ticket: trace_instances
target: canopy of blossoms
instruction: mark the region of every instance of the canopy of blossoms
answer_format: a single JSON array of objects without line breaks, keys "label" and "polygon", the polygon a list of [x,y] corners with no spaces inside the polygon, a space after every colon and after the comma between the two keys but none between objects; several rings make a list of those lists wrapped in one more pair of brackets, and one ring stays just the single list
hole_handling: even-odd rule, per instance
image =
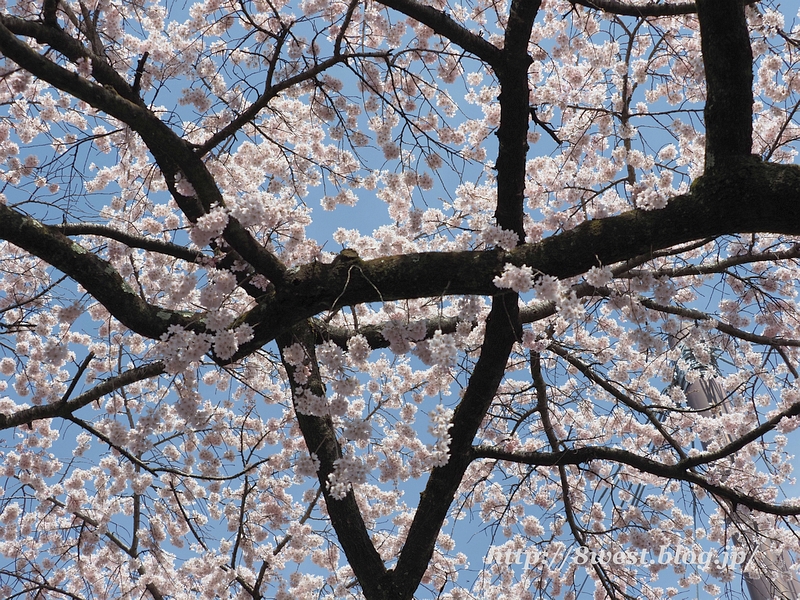
[{"label": "canopy of blossoms", "polygon": [[793,470],[800,404],[800,167],[794,165],[800,133],[800,18],[791,2],[724,0],[241,0],[2,0],[0,18],[0,597],[59,599],[442,599],[741,597],[760,586],[773,598],[795,591],[800,506]]}]

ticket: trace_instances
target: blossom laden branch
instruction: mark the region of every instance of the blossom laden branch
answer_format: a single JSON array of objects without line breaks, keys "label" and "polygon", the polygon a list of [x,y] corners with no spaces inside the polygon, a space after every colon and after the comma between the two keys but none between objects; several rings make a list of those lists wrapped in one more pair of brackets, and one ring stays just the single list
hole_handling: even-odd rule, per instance
[{"label": "blossom laden branch", "polygon": [[191,263],[200,262],[208,257],[200,251],[179,244],[132,234],[126,233],[112,227],[97,224],[85,223],[67,223],[58,228],[67,236],[89,235],[108,238],[122,243],[132,248],[137,248],[182,259]]},{"label": "blossom laden branch", "polygon": [[285,91],[295,87],[303,82],[314,79],[337,64],[345,63],[355,58],[387,58],[391,55],[387,52],[361,52],[363,53],[337,54],[316,64],[309,68],[278,83],[272,84],[244,111],[207,140],[198,146],[196,151],[198,156],[203,156],[239,131],[269,105],[271,101]]},{"label": "blossom laden branch", "polygon": [[[759,195],[767,172],[772,170],[777,177],[765,183],[767,189],[776,187],[775,183],[797,178],[791,167],[747,163],[741,174],[750,175],[746,183],[735,173],[727,173],[740,201],[734,202],[717,188],[714,203],[694,192],[691,198],[674,198],[663,211],[648,213],[635,211],[607,219],[589,222],[571,231],[551,237],[539,244],[520,247],[510,255],[510,263],[519,255],[518,262],[560,277],[575,275],[588,268],[599,259],[606,264],[708,235],[747,231],[796,232],[796,228],[786,226],[799,221],[786,218],[782,211],[787,205],[796,211],[797,203],[784,196],[773,199],[773,210],[756,210],[743,189]],[[342,290],[344,282],[331,281],[321,268],[323,277],[293,277],[294,291],[269,297],[244,320],[256,325],[257,337],[237,357],[258,348],[279,333],[278,323],[287,326],[325,310],[335,309],[336,299],[350,305],[376,300],[375,289],[380,290],[381,300],[440,295],[446,288],[455,293],[488,294],[496,293],[488,281],[495,275],[496,261],[489,257],[485,268],[475,271],[482,281],[458,282],[463,290],[453,289],[452,282],[447,281],[447,286],[413,285],[416,269],[409,269],[406,260],[397,261],[396,268],[405,270],[409,276],[398,279],[391,259],[380,259],[376,262],[365,261],[364,278],[356,278],[339,294],[332,298],[320,298],[320,287]],[[180,162],[185,165],[195,164],[196,159],[166,126],[144,109],[51,63],[14,38],[9,32],[0,30],[0,44],[6,53],[52,82],[129,123],[143,134],[149,145],[183,150],[174,154],[183,156]],[[226,231],[226,239],[261,272],[280,280],[285,269],[232,219]],[[430,260],[416,259],[440,272],[453,271],[452,257],[443,254]],[[288,315],[284,298],[296,295],[303,297]],[[760,207],[768,207],[771,203],[759,197]],[[207,186],[213,198],[216,188],[212,182]],[[193,167],[201,175],[208,173],[203,167]],[[136,327],[131,328],[151,337],[157,337]],[[201,213],[192,209],[187,214],[196,216]],[[390,289],[401,283],[403,291]],[[282,306],[275,311],[272,299]],[[562,269],[562,262],[569,262],[569,269]],[[797,195],[793,180],[791,195]],[[716,178],[715,183],[724,183],[724,178]],[[193,182],[205,180],[195,175]],[[753,174],[762,176],[754,182]],[[118,317],[121,311],[110,311]],[[581,248],[586,253],[581,261]],[[301,270],[300,275],[312,275]],[[742,225],[730,222],[737,219]]]},{"label": "blossom laden branch", "polygon": [[[7,30],[2,36],[9,32],[21,36],[36,39],[39,43],[49,45],[56,49],[73,63],[83,60],[88,61],[92,75],[101,85],[106,86],[116,94],[134,104],[143,105],[142,101],[135,92],[134,88],[109,64],[105,57],[87,49],[76,39],[59,28],[55,28],[49,25],[9,15],[0,15],[0,26]],[[8,44],[9,40],[6,38],[3,43]]]},{"label": "blossom laden branch", "polygon": [[710,482],[701,474],[691,471],[690,458],[675,464],[665,464],[622,449],[605,446],[588,446],[553,452],[514,452],[492,446],[480,445],[473,448],[472,454],[475,459],[488,459],[499,460],[539,467],[552,467],[562,465],[576,465],[589,464],[594,461],[605,460],[629,466],[641,471],[661,478],[682,481],[695,485],[711,494],[753,510],[780,516],[789,516],[800,515],[800,505],[784,505],[774,504],[760,500],[755,496],[721,485]]},{"label": "blossom laden branch", "polygon": [[533,60],[528,51],[530,37],[533,23],[541,4],[541,0],[512,0],[509,8],[508,25],[506,29],[501,62],[494,67],[500,86],[498,98],[500,106],[500,125],[497,130],[498,147],[496,160],[497,178],[497,198],[494,216],[497,226],[515,233],[518,244],[525,241],[524,219],[525,175],[525,163],[529,147],[528,138],[530,111],[530,87],[528,71]]},{"label": "blossom laden branch", "polygon": [[131,384],[158,376],[164,372],[164,365],[160,360],[146,365],[131,369],[106,380],[71,400],[57,403],[35,406],[20,410],[10,415],[0,414],[0,430],[12,428],[30,424],[37,420],[61,417],[66,418],[81,408],[115,391]]},{"label": "blossom laden branch", "polygon": [[[440,595],[485,595],[492,582],[467,591],[452,583],[462,557],[441,529],[445,519],[464,509],[536,545],[539,515],[551,521],[554,536],[590,546],[654,526],[621,511],[627,478],[669,490],[729,494],[711,520],[742,503],[732,492],[768,504],[791,471],[786,434],[795,424],[794,383],[757,365],[794,343],[799,307],[785,292],[799,265],[784,250],[800,232],[800,170],[750,158],[742,107],[735,110],[734,152],[727,156],[717,102],[709,102],[707,173],[686,189],[686,175],[702,172],[703,138],[692,103],[703,103],[695,18],[658,18],[679,6],[699,10],[712,100],[742,86],[742,14],[738,3],[674,0],[574,0],[571,13],[560,2],[438,3],[415,0],[294,4],[198,3],[183,24],[157,7],[117,19],[113,9],[46,0],[27,17],[0,17],[0,46],[6,65],[0,144],[4,189],[15,195],[35,189],[27,205],[113,224],[120,215],[133,231],[158,231],[185,218],[197,250],[79,223],[50,228],[12,208],[0,214],[0,233],[11,266],[0,269],[0,300],[8,317],[2,374],[18,395],[29,391],[76,410],[55,416],[77,424],[110,449],[65,459],[54,476],[27,479],[52,467],[48,453],[71,450],[45,420],[15,434],[27,438],[3,460],[23,507],[14,515],[15,496],[0,503],[2,537],[42,560],[86,566],[92,544],[114,544],[78,517],[62,530],[63,511],[36,502],[39,482],[63,480],[66,505],[132,535],[128,555],[107,562],[111,588],[158,599],[182,593],[259,598],[310,589],[339,597],[359,591],[370,600],[413,599],[421,583]],[[727,319],[734,304],[726,297],[705,313],[681,307],[696,292],[717,300],[726,274],[738,279],[730,289],[776,336],[768,339],[720,324],[716,330],[766,347],[730,342],[725,349],[753,385],[754,403],[731,407],[753,426],[721,451],[693,454],[669,422],[690,420],[689,408],[663,405],[649,378],[628,384],[631,373],[673,374],[664,345],[650,329],[669,335],[678,319],[703,319],[695,334],[711,330],[715,311]],[[116,391],[104,414],[88,419],[71,399],[92,359],[64,367],[70,353],[105,352],[111,344],[141,366],[165,325],[150,298],[202,307],[191,313],[167,312],[174,335],[162,349],[168,370],[185,372]],[[323,244],[312,241],[308,189],[337,187],[344,205],[376,196],[388,204],[390,221],[370,236],[340,229]],[[788,163],[793,88],[785,103],[772,79],[752,120],[760,153]],[[59,193],[57,185],[78,172],[60,165],[85,151],[87,162],[109,149],[100,162],[119,174],[124,196],[102,207],[100,173],[85,194]],[[785,60],[777,14],[747,14],[768,62]],[[655,153],[646,126],[634,132],[629,108],[639,101],[636,118],[669,121],[678,148]],[[531,123],[560,120],[558,153],[531,160]],[[621,416],[629,454],[613,448],[573,448],[597,439],[597,421]],[[632,572],[597,564],[592,575],[609,596],[660,596],[622,587]],[[798,521],[760,515],[756,543],[789,538]],[[652,508],[665,535],[691,536],[685,511]],[[734,268],[742,244],[724,238],[753,232],[747,263],[764,254],[751,283]],[[415,516],[400,498],[407,479],[423,472],[430,475]],[[92,326],[69,297],[85,294],[113,315]],[[69,576],[71,588],[98,594],[92,570]],[[437,447],[430,454],[414,410],[429,414]],[[720,6],[736,8],[737,28],[715,27]],[[661,210],[627,210],[641,193],[655,195]],[[30,160],[17,159],[27,135],[57,142],[49,149],[37,139]],[[504,234],[502,250],[472,251],[498,228]],[[326,265],[331,239],[371,257],[343,253]],[[303,560],[329,570],[321,587],[303,570]],[[382,353],[396,325],[412,334]],[[229,363],[230,369],[201,359],[209,346]],[[21,420],[51,414],[53,407],[20,410]],[[141,92],[175,105],[149,110]],[[638,316],[662,315],[642,336]],[[371,140],[385,150],[385,167],[373,161]],[[83,132],[85,144],[60,139],[63,130]],[[435,195],[457,178],[461,185],[446,199]],[[771,288],[785,295],[773,320]],[[553,574],[552,586],[572,586],[569,574]],[[188,543],[174,562],[161,549]],[[649,111],[664,95],[675,111]],[[488,440],[508,440],[507,448],[473,446]],[[161,91],[191,85],[180,100]],[[509,453],[481,464],[480,451]],[[281,549],[301,566],[284,570]],[[232,534],[217,545],[210,538],[225,527]],[[464,83],[472,109],[457,104]],[[640,457],[655,439],[658,457]],[[41,166],[34,159],[45,151],[56,157]],[[538,115],[529,107],[547,105],[556,112]],[[543,298],[524,305],[515,292]],[[161,174],[173,201],[163,204]],[[485,156],[486,146],[498,149],[496,162]],[[758,122],[776,116],[774,132]],[[109,260],[84,260],[91,249]],[[611,517],[594,502],[611,502]],[[548,452],[512,452],[542,445]],[[600,404],[578,397],[585,388]],[[271,469],[252,469],[275,456]],[[639,36],[650,23],[660,31]]]},{"label": "blossom laden branch", "polygon": [[[56,498],[50,496],[47,501],[60,508],[71,513],[75,518],[79,519],[97,530],[102,530],[102,533],[97,534],[107,539],[124,553],[134,559],[136,559],[138,555],[135,542],[131,545],[125,544],[119,536],[108,530],[100,522],[89,515],[81,511],[68,511],[68,506]],[[148,582],[145,587],[154,600],[164,600],[164,596],[156,584],[152,582]],[[146,571],[142,565],[139,565],[137,569],[140,575],[145,575]],[[65,592],[54,587],[47,586],[47,588],[60,594]]]},{"label": "blossom laden branch", "polygon": [[[319,461],[317,475],[326,503],[328,513],[339,540],[366,597],[380,599],[395,598],[394,582],[370,538],[352,489],[348,489],[342,496],[331,491],[331,476],[335,473],[337,461],[342,460],[342,452],[331,417],[305,414],[299,404],[303,395],[312,394],[318,398],[324,398],[326,393],[320,374],[315,349],[313,332],[307,324],[302,322],[277,340],[291,390],[297,420],[309,452],[315,455]],[[289,357],[288,352],[293,345],[304,353],[304,357]]]},{"label": "blossom laden branch", "polygon": [[730,336],[750,342],[773,347],[800,347],[800,340],[787,338],[766,336],[745,331],[724,322],[711,315],[695,309],[666,305],[643,297],[638,300],[646,308],[668,314],[672,314],[697,321],[712,321],[715,329]]},{"label": "blossom laden branch", "polygon": [[671,16],[693,14],[697,12],[696,2],[678,2],[666,3],[650,2],[646,4],[633,4],[620,0],[569,0],[573,4],[603,11],[612,14],[623,16],[646,17]]},{"label": "blossom laden branch", "polygon": [[65,236],[58,227],[48,226],[5,205],[0,205],[0,237],[40,258],[66,274],[85,288],[123,324],[145,336],[157,339],[166,332],[170,326],[192,327],[197,321],[197,315],[163,308],[149,304],[137,295],[111,264]]},{"label": "blossom laden branch", "polygon": [[[495,295],[502,292],[492,283],[507,263],[522,266],[562,279],[580,275],[598,264],[613,264],[697,240],[737,233],[767,232],[800,236],[800,166],[778,165],[747,159],[726,168],[719,168],[696,181],[690,193],[673,198],[664,209],[649,211],[635,209],[616,216],[585,222],[571,230],[553,235],[535,244],[523,244],[508,252],[498,250],[418,253],[361,261],[356,269],[349,270],[330,265],[315,263],[302,267],[291,275],[289,285],[278,293],[267,296],[241,320],[254,327],[254,339],[241,347],[237,357],[244,356],[265,344],[292,324],[322,312],[364,303],[448,295]],[[430,273],[443,273],[445,277],[431,278]],[[459,278],[450,278],[445,274],[458,272]]]},{"label": "blossom laden branch", "polygon": [[[173,197],[191,222],[196,222],[214,207],[223,207],[225,202],[213,176],[190,144],[180,137],[152,112],[145,107],[133,92],[121,94],[116,88],[121,85],[119,78],[101,71],[98,76],[100,82],[110,81],[109,88],[94,83],[53,62],[45,55],[37,53],[27,44],[18,39],[8,27],[41,41],[68,56],[74,54],[75,40],[65,32],[19,19],[0,15],[0,52],[41,79],[121,121],[139,134],[156,160]],[[287,269],[276,256],[261,244],[234,218],[229,215],[223,233],[224,238],[239,255],[273,283],[281,283]],[[178,191],[177,179],[184,176],[194,190],[194,196],[186,196]]]},{"label": "blossom laden branch", "polygon": [[793,259],[800,258],[800,244],[795,244],[789,249],[776,251],[750,252],[743,254],[738,254],[710,263],[703,263],[696,265],[688,265],[680,267],[661,267],[649,270],[632,268],[625,273],[615,275],[615,277],[630,278],[647,276],[675,278],[696,275],[703,275],[715,273],[723,273],[734,266],[744,265],[762,261],[777,262]]},{"label": "blossom laden branch", "polygon": [[686,459],[687,455],[682,447],[666,429],[653,409],[638,402],[621,391],[584,362],[573,356],[562,346],[555,342],[551,342],[547,348],[562,358],[584,375],[588,380],[597,385],[617,400],[635,412],[642,413],[653,427],[672,448],[680,459]]},{"label": "blossom laden branch", "polygon": [[747,433],[741,435],[724,446],[713,452],[706,452],[684,459],[679,463],[691,469],[696,466],[709,464],[713,462],[735,454],[749,444],[761,438],[768,433],[777,429],[786,420],[796,420],[800,414],[800,402],[790,405],[783,410],[777,411],[767,420]]}]

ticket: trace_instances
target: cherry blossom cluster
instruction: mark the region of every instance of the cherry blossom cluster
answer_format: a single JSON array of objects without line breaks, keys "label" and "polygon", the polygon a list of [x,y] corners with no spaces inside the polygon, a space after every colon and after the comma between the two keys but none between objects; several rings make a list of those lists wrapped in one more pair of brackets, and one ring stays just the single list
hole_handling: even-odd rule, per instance
[{"label": "cherry blossom cluster", "polygon": [[436,405],[429,413],[430,424],[428,430],[429,433],[436,438],[435,443],[430,446],[430,455],[429,460],[432,467],[441,466],[446,465],[450,457],[449,448],[451,440],[449,431],[453,414],[453,410],[440,405]]},{"label": "cherry blossom cluster", "polygon": [[334,471],[330,474],[328,483],[331,496],[340,500],[345,497],[353,485],[365,483],[368,470],[362,459],[354,456],[346,456],[337,460],[334,466]]},{"label": "cherry blossom cluster", "polygon": [[[190,173],[169,172],[133,128],[4,59],[0,76],[0,203],[68,235],[78,257],[90,252],[158,315],[191,314],[190,327],[173,326],[156,340],[131,331],[70,277],[8,242],[0,242],[0,411],[5,420],[80,403],[67,417],[33,417],[0,433],[0,596],[63,597],[201,597],[360,598],[352,569],[330,527],[320,485],[340,500],[352,491],[376,549],[388,566],[398,559],[413,521],[418,489],[434,469],[449,465],[453,413],[482,354],[491,296],[446,296],[323,308],[314,318],[315,345],[266,346],[224,367],[257,332],[240,318],[274,292],[269,278],[239,257],[226,239],[234,218],[254,242],[286,265],[289,279],[331,261],[339,246],[356,249],[363,261],[419,252],[512,251],[520,236],[497,225],[496,133],[501,119],[498,78],[485,64],[429,27],[375,2],[282,2],[202,0],[180,8],[155,2],[55,3],[59,30],[92,50],[92,57],[71,57],[40,45],[35,52],[91,84],[100,60],[141,95],[145,107],[199,159],[215,186],[193,186]],[[608,447],[671,466],[684,455],[701,458],[776,418],[775,429],[725,459],[702,464],[703,477],[767,502],[783,503],[795,483],[792,446],[799,419],[782,415],[798,404],[798,241],[773,234],[695,241],[620,264],[596,265],[568,280],[507,263],[493,280],[497,290],[520,293],[523,330],[474,442],[514,454]],[[617,17],[565,0],[549,0],[538,10],[529,46],[530,127],[524,177],[524,235],[529,244],[635,208],[654,212],[686,192],[704,169],[704,75],[696,17]],[[630,596],[661,599],[701,584],[710,596],[730,596],[736,570],[717,566],[702,574],[658,564],[639,569],[607,564],[601,575],[551,563],[574,539],[590,550],[724,547],[734,529],[757,531],[759,552],[799,552],[795,522],[753,512],[746,521],[732,521],[733,506],[690,486],[609,459],[556,466],[484,459],[468,467],[418,592],[448,598],[575,597],[582,577],[600,598],[608,581]],[[747,7],[755,64],[754,153],[773,163],[792,163],[797,156],[800,16],[767,0]],[[507,20],[504,2],[425,2],[479,40],[502,47]],[[343,453],[321,485],[319,449],[306,447],[297,414],[329,421]],[[697,413],[687,408],[692,384],[720,388],[726,407]],[[50,2],[4,3],[2,11],[42,28]],[[493,556],[542,556],[536,569],[519,569],[508,561],[482,565],[481,553],[491,546]],[[497,533],[482,547],[461,537],[481,529]]]}]

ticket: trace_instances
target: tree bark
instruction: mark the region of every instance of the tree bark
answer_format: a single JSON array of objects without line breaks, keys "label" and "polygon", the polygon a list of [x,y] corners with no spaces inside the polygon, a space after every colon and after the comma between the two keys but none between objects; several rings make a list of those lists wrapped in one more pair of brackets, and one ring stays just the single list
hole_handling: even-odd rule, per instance
[{"label": "tree bark", "polygon": [[707,95],[705,109],[706,148],[705,155],[706,169],[712,169],[732,158],[748,156],[752,150],[753,59],[745,13],[745,4],[740,0],[697,0],[697,13],[700,26],[702,55],[705,69]]}]

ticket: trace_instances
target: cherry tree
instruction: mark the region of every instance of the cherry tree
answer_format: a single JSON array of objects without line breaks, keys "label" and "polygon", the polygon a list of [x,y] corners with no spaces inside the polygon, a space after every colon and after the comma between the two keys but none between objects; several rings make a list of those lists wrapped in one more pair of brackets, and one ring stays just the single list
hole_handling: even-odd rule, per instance
[{"label": "cherry tree", "polygon": [[[0,465],[0,595],[9,598],[368,598],[665,598],[700,589],[708,596],[743,596],[742,579],[772,581],[800,549],[791,449],[800,413],[800,306],[800,169],[793,164],[800,135],[800,24],[774,0],[468,0],[202,0],[193,4],[139,0],[18,0],[3,3],[0,18]],[[690,402],[688,390],[711,383],[720,392],[711,406]],[[666,549],[699,559],[653,562]]]}]

